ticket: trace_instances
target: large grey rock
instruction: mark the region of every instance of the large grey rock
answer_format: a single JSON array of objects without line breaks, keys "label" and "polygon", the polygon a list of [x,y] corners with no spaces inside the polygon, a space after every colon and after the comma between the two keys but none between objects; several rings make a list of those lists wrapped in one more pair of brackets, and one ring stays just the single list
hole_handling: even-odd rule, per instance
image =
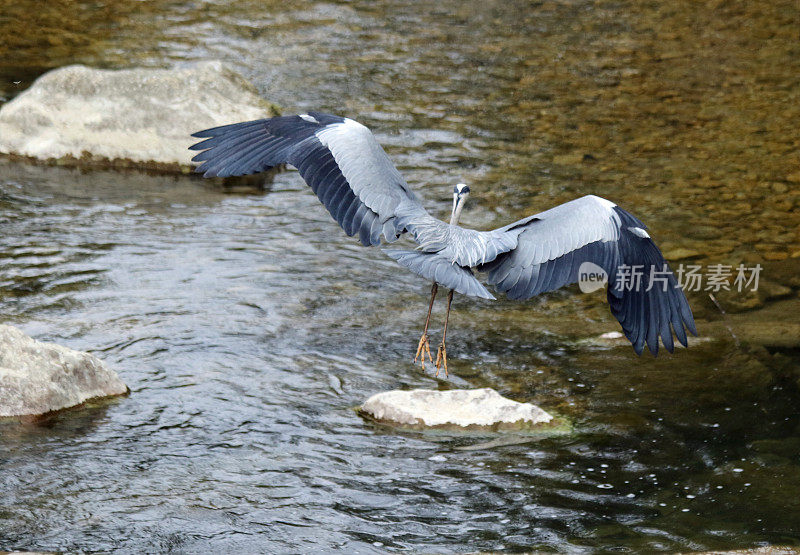
[{"label": "large grey rock", "polygon": [[417,389],[406,391],[391,391],[379,393],[369,398],[359,410],[362,414],[379,421],[413,427],[459,428],[526,429],[551,422],[552,416],[537,406],[527,403],[521,403],[505,398],[493,389],[484,388],[472,390],[454,390],[444,391]]},{"label": "large grey rock", "polygon": [[52,70],[38,78],[30,88],[0,108],[0,153],[90,165],[123,165],[185,170],[190,167],[191,152],[186,148],[197,141],[190,136],[192,132],[219,125],[277,115],[276,108],[258,96],[256,89],[239,74],[216,60],[176,69],[150,69],[104,70],[75,65]]},{"label": "large grey rock", "polygon": [[53,344],[37,342],[12,326],[0,325],[0,416],[36,415],[77,405],[94,398],[127,394],[128,389],[115,372],[93,355]]}]

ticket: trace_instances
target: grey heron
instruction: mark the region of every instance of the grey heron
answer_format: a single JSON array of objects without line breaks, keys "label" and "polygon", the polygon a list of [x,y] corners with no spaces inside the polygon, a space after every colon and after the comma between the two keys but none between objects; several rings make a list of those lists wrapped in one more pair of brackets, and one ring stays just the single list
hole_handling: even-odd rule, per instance
[{"label": "grey heron", "polygon": [[[668,351],[673,352],[673,334],[686,347],[686,331],[697,334],[690,307],[671,270],[639,219],[610,201],[590,194],[491,231],[479,231],[458,226],[459,218],[470,191],[466,184],[455,185],[450,223],[436,219],[429,214],[366,126],[348,118],[317,112],[308,113],[237,123],[196,132],[192,136],[203,139],[189,148],[202,152],[194,156],[195,170],[207,177],[239,176],[261,172],[279,164],[292,164],[349,237],[357,235],[365,247],[393,242],[406,232],[418,245],[416,250],[384,249],[385,253],[412,272],[433,282],[426,320],[414,360],[434,362],[429,348],[428,327],[439,284],[448,287],[446,321],[434,366],[447,372],[446,332],[453,292],[486,299],[495,299],[471,271],[487,272],[487,282],[511,299],[521,300],[577,282],[581,265],[589,262],[603,269],[608,277],[607,297],[611,311],[638,355],[646,345],[654,356],[659,352],[659,337]],[[636,287],[622,279],[631,268],[640,268]]]}]

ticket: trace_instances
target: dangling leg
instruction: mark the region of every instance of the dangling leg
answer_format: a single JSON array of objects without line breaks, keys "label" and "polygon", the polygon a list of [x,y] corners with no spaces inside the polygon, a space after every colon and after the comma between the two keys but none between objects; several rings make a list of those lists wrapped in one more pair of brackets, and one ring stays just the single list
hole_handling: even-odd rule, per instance
[{"label": "dangling leg", "polygon": [[450,309],[454,293],[451,289],[448,294],[446,317],[444,325],[442,341],[438,349],[436,362],[435,364],[437,369],[436,376],[438,376],[440,367],[443,365],[445,373],[445,376],[448,376],[447,362],[445,342]]},{"label": "dangling leg", "polygon": [[414,364],[421,355],[421,365],[423,372],[425,367],[424,362],[426,352],[430,362],[433,362],[432,356],[430,351],[427,332],[428,330],[434,300],[438,289],[438,283],[434,282],[431,289],[431,296],[426,320],[424,330],[420,339],[414,360]]}]

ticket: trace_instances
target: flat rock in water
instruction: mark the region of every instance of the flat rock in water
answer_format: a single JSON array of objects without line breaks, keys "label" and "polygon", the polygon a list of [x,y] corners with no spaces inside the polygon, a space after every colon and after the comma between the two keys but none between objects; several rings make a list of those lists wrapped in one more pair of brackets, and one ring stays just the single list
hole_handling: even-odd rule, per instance
[{"label": "flat rock in water", "polygon": [[542,409],[532,404],[515,402],[502,396],[492,388],[470,390],[455,390],[443,391],[418,389],[406,391],[390,391],[377,394],[369,398],[359,410],[362,414],[381,422],[413,427],[487,429],[509,429],[514,430],[529,429],[541,424],[550,423],[553,417]]},{"label": "flat rock in water", "polygon": [[0,324],[0,417],[44,414],[48,412],[78,405],[90,399],[126,394],[128,389],[115,372],[107,367],[102,361],[93,355],[53,344],[38,342],[14,327]]},{"label": "flat rock in water", "polygon": [[30,157],[42,160],[98,166],[116,165],[186,171],[194,154],[186,148],[199,140],[191,137],[191,133],[215,126],[277,115],[277,109],[257,95],[256,88],[236,72],[216,60],[174,69],[148,69],[104,70],[74,65],[53,70],[39,77],[31,87],[0,108],[0,153]]}]

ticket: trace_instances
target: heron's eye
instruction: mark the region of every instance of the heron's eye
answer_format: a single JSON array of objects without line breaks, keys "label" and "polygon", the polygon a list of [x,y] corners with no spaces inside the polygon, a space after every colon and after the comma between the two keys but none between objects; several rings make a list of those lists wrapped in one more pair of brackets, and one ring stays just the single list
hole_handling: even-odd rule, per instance
[{"label": "heron's eye", "polygon": [[466,186],[462,188],[461,191],[462,194],[469,194],[470,192],[470,188],[467,186]]},{"label": "heron's eye", "polygon": [[458,194],[459,192],[458,186],[454,186],[454,194]]}]

